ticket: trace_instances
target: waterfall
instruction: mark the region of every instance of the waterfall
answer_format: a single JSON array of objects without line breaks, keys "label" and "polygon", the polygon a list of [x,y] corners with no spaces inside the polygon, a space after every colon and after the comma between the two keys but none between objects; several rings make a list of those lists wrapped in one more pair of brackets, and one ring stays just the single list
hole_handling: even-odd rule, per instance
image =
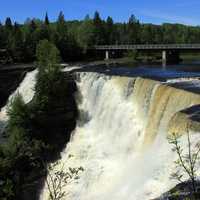
[{"label": "waterfall", "polygon": [[[63,199],[78,200],[109,200],[113,199],[118,200],[127,200],[131,199],[138,200],[149,200],[157,197],[175,186],[177,182],[171,179],[170,175],[175,169],[174,160],[177,158],[166,138],[171,131],[180,130],[173,124],[177,119],[177,115],[184,109],[200,103],[200,95],[171,87],[164,83],[142,78],[132,78],[102,75],[95,73],[80,73],[78,80],[79,93],[77,96],[77,101],[80,113],[80,117],[77,127],[73,133],[70,141],[62,153],[60,163],[54,168],[58,169],[62,166],[62,170],[66,171],[70,168],[77,168],[81,167],[84,169],[76,178],[72,178],[63,189],[66,195]],[[40,200],[48,200],[49,194],[46,184],[41,194]],[[197,141],[198,135],[194,134],[192,138],[193,143]],[[186,147],[186,139],[183,135],[181,142]],[[186,124],[190,121],[186,119],[181,121]]]},{"label": "waterfall", "polygon": [[25,103],[26,103],[30,102],[34,95],[35,78],[37,73],[37,70],[33,70],[35,71],[29,72],[27,73],[24,79],[16,90],[16,91],[13,92],[13,94],[11,94],[6,105],[0,110],[0,133],[2,132],[5,126],[8,119],[7,112],[8,106],[9,108],[10,103],[14,97],[18,94],[20,94],[22,97]]}]

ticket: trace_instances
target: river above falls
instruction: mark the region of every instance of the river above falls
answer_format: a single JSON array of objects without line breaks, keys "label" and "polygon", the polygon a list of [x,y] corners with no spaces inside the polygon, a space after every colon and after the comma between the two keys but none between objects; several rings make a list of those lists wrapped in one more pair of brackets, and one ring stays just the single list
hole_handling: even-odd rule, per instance
[{"label": "river above falls", "polygon": [[164,67],[162,65],[156,64],[119,64],[115,63],[117,64],[101,65],[96,65],[90,64],[82,66],[80,65],[78,69],[76,68],[73,70],[83,72],[83,71],[88,72],[94,72],[103,73],[107,75],[115,75],[133,77],[140,77],[149,78],[161,81],[165,81],[169,79],[180,78],[190,78],[200,77],[200,63],[185,64],[173,65],[168,65]]}]

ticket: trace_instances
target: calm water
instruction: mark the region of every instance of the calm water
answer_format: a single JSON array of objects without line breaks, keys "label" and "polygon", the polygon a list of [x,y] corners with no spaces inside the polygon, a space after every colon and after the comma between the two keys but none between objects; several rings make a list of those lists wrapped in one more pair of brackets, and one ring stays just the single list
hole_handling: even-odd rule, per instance
[{"label": "calm water", "polygon": [[85,67],[76,71],[94,72],[103,73],[109,75],[116,75],[134,77],[141,76],[139,77],[152,78],[158,80],[164,81],[168,79],[180,78],[199,77],[200,77],[200,61],[198,62],[188,63],[186,62],[181,64],[175,65],[168,65],[164,67],[160,64],[130,64],[111,65],[108,66],[104,65],[92,67],[91,66]]}]

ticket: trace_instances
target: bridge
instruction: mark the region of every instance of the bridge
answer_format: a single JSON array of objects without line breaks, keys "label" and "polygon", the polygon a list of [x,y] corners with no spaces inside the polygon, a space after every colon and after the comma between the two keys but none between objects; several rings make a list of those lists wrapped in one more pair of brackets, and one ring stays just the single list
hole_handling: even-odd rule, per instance
[{"label": "bridge", "polygon": [[109,60],[109,56],[110,52],[116,51],[119,50],[129,50],[148,51],[158,51],[162,52],[162,59],[163,65],[167,65],[165,64],[169,61],[179,61],[179,55],[180,51],[192,51],[190,52],[196,51],[200,51],[200,44],[136,44],[132,45],[102,45],[94,46],[94,49],[97,50],[105,51],[105,58]]}]

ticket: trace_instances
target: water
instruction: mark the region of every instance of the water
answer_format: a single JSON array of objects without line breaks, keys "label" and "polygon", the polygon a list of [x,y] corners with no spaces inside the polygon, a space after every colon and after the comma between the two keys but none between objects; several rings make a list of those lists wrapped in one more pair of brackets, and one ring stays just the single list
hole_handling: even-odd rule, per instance
[{"label": "water", "polygon": [[[79,92],[77,99],[81,116],[77,127],[70,142],[62,153],[61,163],[55,167],[54,171],[59,170],[64,164],[64,171],[68,171],[69,167],[74,168],[83,167],[84,171],[80,173],[78,179],[72,178],[63,189],[67,195],[62,199],[79,200],[89,200],[93,199],[102,200],[108,200],[112,199],[119,200],[123,199],[126,200],[132,199],[137,200],[148,200],[159,196],[176,185],[177,181],[172,180],[170,175],[175,169],[174,161],[176,160],[176,155],[172,150],[166,138],[171,129],[176,130],[173,123],[170,128],[168,125],[173,116],[183,109],[200,103],[200,96],[193,93],[173,88],[159,82],[147,79],[111,76],[107,76],[95,73],[80,73]],[[41,195],[41,200],[48,200],[48,190],[46,186]],[[183,146],[186,147],[186,140],[183,135],[182,142]],[[193,140],[197,141],[198,135],[194,133]],[[188,123],[187,120],[182,123]]]},{"label": "water", "polygon": [[20,94],[22,97],[25,103],[26,103],[30,102],[34,95],[35,78],[36,76],[37,70],[34,70],[34,71],[27,73],[24,79],[15,92],[12,93],[14,94],[11,94],[6,105],[2,108],[1,107],[0,114],[0,133],[3,132],[4,129],[6,125],[6,123],[8,119],[7,113],[7,109],[9,108],[10,103],[14,97],[18,94]]},{"label": "water", "polygon": [[[183,135],[190,123],[190,132],[192,135],[192,144],[195,145],[199,140],[198,133],[200,129],[197,122],[191,121],[189,117],[181,112],[183,109],[200,104],[200,95],[193,89],[199,90],[199,73],[187,72],[184,70],[175,69],[163,70],[158,67],[148,68],[144,66],[136,68],[124,67],[92,67],[81,69],[79,66],[64,70],[66,71],[73,70],[79,72],[78,85],[79,90],[76,98],[80,113],[80,119],[68,145],[62,153],[60,163],[52,171],[60,170],[69,171],[69,168],[77,168],[81,167],[85,170],[78,172],[78,176],[73,176],[62,189],[67,193],[62,199],[79,200],[108,200],[112,199],[119,200],[147,200],[155,198],[177,185],[177,181],[171,179],[170,174],[175,171],[175,166],[174,162],[177,158],[176,154],[172,151],[166,137],[173,132],[181,131]],[[2,108],[0,114],[1,126],[2,130],[8,119],[6,111],[12,98],[19,92],[27,103],[33,98],[34,92],[35,78],[37,71],[28,73],[16,92],[12,94],[6,106]],[[46,185],[41,193],[40,200],[46,200],[50,197]],[[181,143],[186,151],[187,144],[185,136],[182,135]],[[155,80],[146,79],[153,77]],[[146,78],[138,78],[138,76],[144,77]],[[194,126],[198,128],[193,129]],[[180,88],[185,90],[176,89]]]}]

